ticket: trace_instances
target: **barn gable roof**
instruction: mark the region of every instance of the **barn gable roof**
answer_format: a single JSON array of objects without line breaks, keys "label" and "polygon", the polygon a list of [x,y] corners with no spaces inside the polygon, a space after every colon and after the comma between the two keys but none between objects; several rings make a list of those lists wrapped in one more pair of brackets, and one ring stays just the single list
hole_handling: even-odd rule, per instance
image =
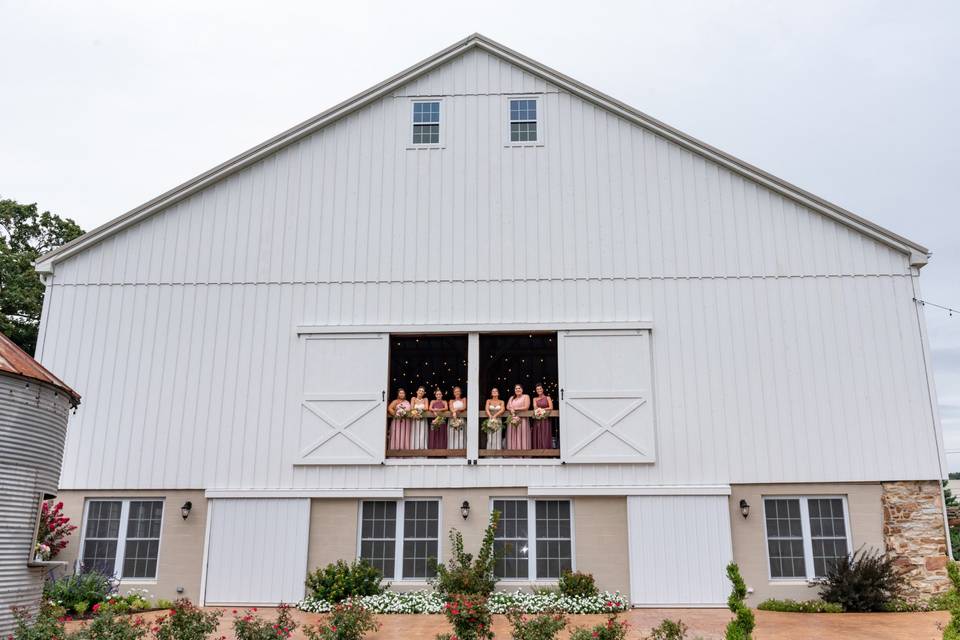
[{"label": "barn gable roof", "polygon": [[473,34],[370,88],[195,177],[39,258],[35,265],[40,273],[53,273],[55,264],[68,258],[136,223],[350,114],[474,48],[486,51],[577,96],[651,131],[699,155],[909,256],[911,266],[923,266],[929,259],[929,250],[925,247],[696,139],[609,96],[504,46],[480,34]]}]

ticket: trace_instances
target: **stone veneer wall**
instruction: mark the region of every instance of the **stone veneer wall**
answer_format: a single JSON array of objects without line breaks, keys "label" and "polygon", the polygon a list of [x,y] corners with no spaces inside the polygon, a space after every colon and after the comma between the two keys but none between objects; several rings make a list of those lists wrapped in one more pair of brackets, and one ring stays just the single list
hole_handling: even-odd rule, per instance
[{"label": "stone veneer wall", "polygon": [[882,482],[883,533],[887,552],[894,557],[896,566],[903,572],[907,586],[904,595],[907,599],[923,599],[946,590],[949,585],[946,571],[947,555],[947,540],[944,528],[942,493],[940,484],[935,481]]}]

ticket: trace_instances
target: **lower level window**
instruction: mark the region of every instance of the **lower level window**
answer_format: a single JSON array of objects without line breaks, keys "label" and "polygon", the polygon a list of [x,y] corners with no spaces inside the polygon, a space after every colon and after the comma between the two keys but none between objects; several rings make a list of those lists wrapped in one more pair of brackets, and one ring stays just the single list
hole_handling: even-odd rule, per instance
[{"label": "lower level window", "polygon": [[845,498],[839,497],[769,497],[764,499],[764,511],[770,574],[771,579],[803,579],[810,580],[824,577],[835,562],[849,554],[851,543],[847,522]]},{"label": "lower level window", "polygon": [[[571,504],[569,500],[494,499],[491,508],[501,514],[494,540],[497,557],[495,572],[498,578],[533,580],[559,578],[563,572],[573,570],[573,554]],[[531,533],[534,543],[530,544]]]},{"label": "lower level window", "polygon": [[[364,501],[361,506],[361,523],[359,558],[367,560],[388,579],[423,579],[435,576],[436,563],[439,559],[439,500],[405,500],[401,501]],[[398,558],[396,551],[399,547],[403,554]],[[401,528],[397,526],[398,521],[403,523]]]},{"label": "lower level window", "polygon": [[163,500],[89,500],[86,506],[81,562],[85,570],[93,570],[123,579],[156,579],[163,508]]}]

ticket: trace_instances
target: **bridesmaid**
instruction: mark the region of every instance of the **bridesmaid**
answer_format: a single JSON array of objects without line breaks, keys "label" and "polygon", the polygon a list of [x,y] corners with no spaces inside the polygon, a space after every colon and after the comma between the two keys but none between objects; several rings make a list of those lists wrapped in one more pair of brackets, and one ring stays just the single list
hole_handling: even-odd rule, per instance
[{"label": "bridesmaid", "polygon": [[[460,386],[456,386],[452,389],[453,397],[449,404],[449,409],[451,413],[451,418],[459,418],[465,420],[466,418],[467,400],[462,397],[462,390]],[[466,449],[466,443],[465,432],[466,434],[465,421],[463,427],[457,428],[450,426],[448,420],[447,433],[447,447],[450,449]]]},{"label": "bridesmaid", "polygon": [[[447,424],[444,424],[439,427],[434,427],[431,423],[428,438],[428,449],[440,449],[444,450],[448,448]],[[436,388],[434,394],[435,398],[430,404],[430,411],[437,414],[447,411],[448,407],[448,403],[443,398],[443,393],[440,388]]]},{"label": "bridesmaid", "polygon": [[[410,449],[426,449],[428,445],[429,420],[425,417],[412,420]],[[418,409],[425,411],[429,411],[429,402],[426,396],[426,392],[425,387],[421,386],[416,389],[416,395],[413,399],[411,404],[413,409]]]},{"label": "bridesmaid", "polygon": [[[550,418],[532,420],[532,449],[553,449],[552,434],[552,426]],[[544,394],[544,388],[542,384],[537,384],[535,388],[536,395],[533,401],[534,409],[540,408],[552,412],[554,408],[552,398]]]},{"label": "bridesmaid", "polygon": [[[507,449],[514,450],[529,450],[531,445],[530,422],[528,417],[521,417],[517,426],[510,426],[508,419],[507,430]],[[531,402],[530,397],[523,392],[523,388],[520,384],[516,384],[514,388],[514,395],[509,398],[507,408],[512,418],[517,412],[529,410]]]},{"label": "bridesmaid", "polygon": [[[497,418],[501,419],[505,411],[504,402],[500,399],[499,390],[495,387],[491,389],[490,398],[486,400],[485,407],[485,412],[488,418]],[[486,449],[495,450],[502,449],[502,430],[495,433],[487,432],[486,445]]]},{"label": "bridesmaid", "polygon": [[406,400],[406,391],[402,388],[397,389],[397,397],[388,406],[387,412],[391,419],[390,435],[388,448],[392,450],[405,450],[411,448],[411,429],[412,423],[410,419],[396,416],[397,409],[402,409],[403,412],[408,412],[411,407],[410,403]]}]

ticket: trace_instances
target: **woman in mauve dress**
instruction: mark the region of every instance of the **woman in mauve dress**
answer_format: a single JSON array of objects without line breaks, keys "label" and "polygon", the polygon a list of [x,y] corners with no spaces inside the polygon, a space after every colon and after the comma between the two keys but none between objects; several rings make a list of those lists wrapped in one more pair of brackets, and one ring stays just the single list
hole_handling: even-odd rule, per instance
[{"label": "woman in mauve dress", "polygon": [[[490,393],[491,397],[485,401],[485,412],[488,419],[493,418],[498,418],[502,420],[505,409],[504,403],[500,398],[498,388],[492,388]],[[502,437],[503,433],[502,429],[494,433],[487,432],[486,437],[486,449],[491,450],[498,450],[502,449]]]},{"label": "woman in mauve dress", "polygon": [[514,395],[508,400],[507,407],[509,414],[507,421],[507,450],[529,450],[531,445],[530,422],[528,417],[521,417],[517,426],[510,426],[510,420],[517,412],[530,410],[531,398],[524,393],[521,385],[517,384],[514,388]]},{"label": "woman in mauve dress", "polygon": [[[428,449],[448,449],[447,427],[446,423],[438,427],[433,426],[431,418],[430,430],[428,437]],[[434,393],[435,398],[430,404],[430,411],[437,414],[447,411],[447,403],[443,398],[443,393],[441,389],[437,388]]]},{"label": "woman in mauve dress", "polygon": [[398,408],[402,409],[405,413],[412,407],[406,399],[406,394],[404,389],[401,388],[397,390],[397,397],[388,406],[387,412],[391,419],[389,443],[388,448],[392,450],[402,450],[411,448],[411,435],[412,421],[405,417],[397,417],[396,412]]},{"label": "woman in mauve dress", "polygon": [[[467,400],[462,397],[462,390],[460,386],[455,386],[452,391],[454,396],[449,403],[449,409],[451,413],[450,418],[459,418],[465,420],[466,418]],[[465,427],[458,428],[450,426],[448,419],[447,430],[447,447],[450,449],[466,449]]]},{"label": "woman in mauve dress", "polygon": [[[553,449],[551,420],[549,417],[544,419],[532,419],[532,449]],[[535,388],[536,395],[533,400],[534,409],[545,409],[548,411],[553,411],[553,403],[552,398],[544,394],[544,388],[542,384],[538,384]]]},{"label": "woman in mauve dress", "polygon": [[[424,417],[412,420],[411,435],[411,449],[427,449],[428,443],[429,419]],[[426,389],[421,385],[416,391],[416,395],[411,402],[413,409],[418,409],[425,411],[429,411],[429,401],[426,396]]]}]

